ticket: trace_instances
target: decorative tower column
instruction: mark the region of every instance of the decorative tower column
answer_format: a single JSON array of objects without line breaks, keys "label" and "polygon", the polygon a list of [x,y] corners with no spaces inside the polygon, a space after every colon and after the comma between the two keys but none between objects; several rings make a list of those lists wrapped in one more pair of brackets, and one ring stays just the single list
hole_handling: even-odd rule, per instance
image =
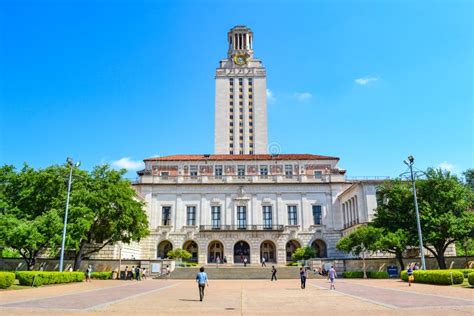
[{"label": "decorative tower column", "polygon": [[229,47],[226,59],[221,60],[216,72],[215,117],[215,154],[266,154],[268,145],[267,134],[266,82],[266,71],[261,61],[254,58],[253,45],[253,32],[245,26],[236,26],[229,31],[227,36]]}]

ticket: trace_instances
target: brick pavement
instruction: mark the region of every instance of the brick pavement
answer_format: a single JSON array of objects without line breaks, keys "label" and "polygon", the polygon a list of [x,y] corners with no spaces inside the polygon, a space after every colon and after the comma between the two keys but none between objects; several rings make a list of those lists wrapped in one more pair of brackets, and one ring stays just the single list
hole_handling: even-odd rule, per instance
[{"label": "brick pavement", "polygon": [[266,314],[293,315],[297,314],[310,315],[321,313],[328,315],[440,315],[474,315],[473,289],[433,286],[425,285],[422,294],[418,285],[409,289],[396,280],[337,280],[336,291],[327,291],[328,285],[327,280],[309,280],[306,291],[299,289],[299,280],[280,280],[276,283],[265,280],[211,280],[204,302],[199,302],[196,284],[190,280],[150,280],[141,282],[109,281],[97,281],[90,283],[74,284],[13,291],[0,291],[0,315],[77,315],[94,315],[114,313],[120,315],[204,315],[257,315]]}]

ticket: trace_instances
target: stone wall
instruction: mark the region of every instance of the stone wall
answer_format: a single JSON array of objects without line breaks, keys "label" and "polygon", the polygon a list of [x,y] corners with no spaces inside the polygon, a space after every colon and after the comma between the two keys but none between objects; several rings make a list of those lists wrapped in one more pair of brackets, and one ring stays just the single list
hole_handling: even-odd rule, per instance
[{"label": "stone wall", "polygon": [[[366,266],[368,271],[386,271],[387,266],[391,265],[395,265],[400,269],[398,262],[395,258],[371,258],[366,260]],[[362,271],[363,263],[361,259],[344,259],[344,271]],[[446,264],[448,268],[466,268],[466,258],[457,256],[458,257],[446,257]],[[432,257],[425,257],[427,269],[438,269],[438,265],[436,259]],[[410,264],[414,263],[418,263],[419,266],[421,266],[421,262],[420,258],[412,258],[408,259],[404,259],[405,268]],[[468,267],[474,268],[474,257],[470,256],[472,257],[468,257]]]},{"label": "stone wall", "polygon": [[[106,271],[112,271],[118,269],[119,265],[119,260],[115,260],[111,259],[107,260],[95,259],[83,260],[79,270],[85,271],[90,263],[92,270],[97,272]],[[149,269],[151,263],[159,263],[163,267],[170,266],[171,270],[174,270],[175,264],[173,260],[128,260],[121,259],[121,271],[127,266],[130,268],[137,265]],[[26,270],[26,265],[22,258],[0,258],[0,271]],[[37,259],[33,270],[39,270],[42,266],[45,271],[59,271],[59,259]],[[64,260],[64,271],[66,271],[74,264],[73,260]]]}]

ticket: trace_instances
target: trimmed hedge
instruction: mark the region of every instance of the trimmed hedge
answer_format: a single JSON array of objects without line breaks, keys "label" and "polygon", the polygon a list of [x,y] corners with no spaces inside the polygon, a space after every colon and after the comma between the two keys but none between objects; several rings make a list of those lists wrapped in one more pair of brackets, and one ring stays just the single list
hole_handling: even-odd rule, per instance
[{"label": "trimmed hedge", "polygon": [[84,280],[85,276],[83,272],[52,272],[30,271],[16,271],[16,277],[19,281],[20,285],[32,286],[34,281],[34,286],[38,286],[50,284],[55,284],[77,282],[81,282]]},{"label": "trimmed hedge", "polygon": [[15,274],[11,272],[0,272],[0,289],[5,289],[9,287],[14,283],[15,279]]},{"label": "trimmed hedge", "polygon": [[[112,279],[112,271],[108,271],[106,272],[92,272],[91,274],[91,278],[94,279],[98,279],[105,280]],[[87,273],[84,273],[84,278],[86,274]]]},{"label": "trimmed hedge", "polygon": [[[367,271],[366,274],[367,274],[367,278],[376,279],[380,279],[389,278],[389,276],[388,272],[384,271]],[[363,271],[347,271],[342,273],[343,278],[363,278]]]},{"label": "trimmed hedge", "polygon": [[459,271],[463,273],[464,277],[464,278],[468,278],[468,276],[469,274],[474,272],[474,269],[451,269],[451,271]]},{"label": "trimmed hedge", "polygon": [[347,272],[343,272],[342,276],[344,277],[342,278],[363,278],[363,271],[345,271]]},{"label": "trimmed hedge", "polygon": [[[442,285],[461,284],[463,283],[464,279],[463,273],[459,271],[453,270],[414,270],[413,273],[415,283],[422,283]],[[401,272],[401,279],[404,281],[408,281],[408,278],[406,270]],[[451,278],[451,272],[452,274],[452,281]]]},{"label": "trimmed hedge", "polygon": [[472,272],[468,274],[468,283],[472,286],[474,286],[474,272]]},{"label": "trimmed hedge", "polygon": [[368,271],[367,273],[367,277],[373,279],[386,279],[390,278],[388,272],[384,271]]}]

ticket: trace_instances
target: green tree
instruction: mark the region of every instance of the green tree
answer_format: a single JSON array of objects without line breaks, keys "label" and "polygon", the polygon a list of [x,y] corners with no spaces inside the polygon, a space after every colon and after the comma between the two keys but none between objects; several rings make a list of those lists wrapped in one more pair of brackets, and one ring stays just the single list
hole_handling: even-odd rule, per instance
[{"label": "green tree", "polygon": [[407,235],[403,229],[399,229],[393,232],[382,230],[381,233],[373,246],[373,249],[376,250],[389,253],[394,254],[402,270],[406,269],[405,268],[403,260],[403,254],[409,244]]},{"label": "green tree", "polygon": [[296,249],[292,255],[292,260],[296,261],[301,260],[307,260],[315,257],[315,251],[312,247],[306,246],[305,247],[299,248]]},{"label": "green tree", "polygon": [[107,246],[118,242],[129,243],[133,241],[138,241],[149,234],[147,215],[144,211],[144,204],[138,197],[136,191],[131,187],[131,183],[122,177],[126,170],[113,170],[107,165],[95,167],[90,173],[77,177],[75,189],[71,192],[71,202],[68,223],[68,248],[74,250],[74,270],[79,269],[82,260]]},{"label": "green tree", "polygon": [[468,187],[473,191],[474,191],[474,169],[467,169],[463,174],[465,178],[465,182]]},{"label": "green tree", "polygon": [[336,245],[336,248],[340,250],[348,253],[352,253],[357,256],[362,255],[363,262],[363,266],[364,278],[367,278],[366,271],[365,256],[366,252],[371,252],[376,251],[376,244],[382,234],[382,230],[380,229],[369,226],[362,226],[357,229],[346,236],[340,239]]},{"label": "green tree", "polygon": [[474,193],[455,176],[446,171],[439,169],[428,169],[426,180],[418,180],[416,185],[419,198],[420,214],[423,236],[424,247],[436,257],[439,266],[442,270],[446,268],[445,257],[445,250],[456,241],[474,237],[474,214],[473,210],[474,200]]},{"label": "green tree", "polygon": [[192,257],[192,254],[185,250],[180,248],[175,248],[177,249],[170,250],[167,254],[168,258],[175,259],[182,259],[186,260]]},{"label": "green tree", "polygon": [[38,256],[43,253],[56,249],[60,238],[61,224],[60,212],[56,207],[65,189],[65,173],[62,167],[53,167],[35,170],[27,165],[17,172],[13,166],[6,165],[0,168],[0,246],[12,248],[17,251],[26,262],[28,270],[32,269]]},{"label": "green tree", "polygon": [[411,191],[411,186],[409,182],[403,181],[399,180],[391,180],[384,183],[378,188],[377,195],[378,199],[373,222],[370,224],[374,227],[383,229],[380,239],[374,245],[377,250],[394,254],[402,269],[404,269],[403,256],[405,250],[409,247],[418,245],[418,237],[416,227],[413,195]]}]

